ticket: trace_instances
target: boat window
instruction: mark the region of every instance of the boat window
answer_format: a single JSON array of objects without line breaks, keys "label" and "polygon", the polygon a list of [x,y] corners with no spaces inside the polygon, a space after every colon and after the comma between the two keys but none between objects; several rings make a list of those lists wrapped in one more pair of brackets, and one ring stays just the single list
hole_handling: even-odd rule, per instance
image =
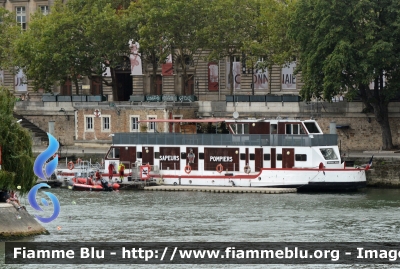
[{"label": "boat window", "polygon": [[277,154],[277,159],[278,161],[282,161],[282,154]]},{"label": "boat window", "polygon": [[108,159],[114,159],[119,158],[119,148],[112,148],[109,152],[107,156]]},{"label": "boat window", "polygon": [[249,125],[247,124],[233,124],[231,125],[233,130],[235,134],[249,134]]},{"label": "boat window", "polygon": [[304,124],[307,129],[309,133],[320,133],[320,132],[315,122],[304,122]]},{"label": "boat window", "polygon": [[305,132],[301,125],[299,124],[286,124],[286,134],[305,134]]},{"label": "boat window", "polygon": [[321,148],[320,150],[322,154],[326,161],[327,160],[334,160],[338,159],[337,155],[335,153],[333,148]]},{"label": "boat window", "polygon": [[244,126],[244,134],[249,134],[249,124],[244,124],[243,128]]},{"label": "boat window", "polygon": [[271,124],[270,127],[270,131],[271,129],[270,133],[273,134],[277,134],[277,124]]},{"label": "boat window", "polygon": [[185,160],[187,157],[186,156],[186,152],[181,152],[181,160]]},{"label": "boat window", "polygon": [[270,160],[270,154],[264,154],[264,160]]},{"label": "boat window", "polygon": [[293,134],[299,134],[299,131],[300,129],[298,124],[293,124],[292,128],[293,126]]},{"label": "boat window", "polygon": [[305,154],[295,154],[295,160],[298,161],[307,161],[307,155]]},{"label": "boat window", "polygon": [[286,134],[292,134],[292,127],[291,129],[292,125],[290,124],[286,124]]}]

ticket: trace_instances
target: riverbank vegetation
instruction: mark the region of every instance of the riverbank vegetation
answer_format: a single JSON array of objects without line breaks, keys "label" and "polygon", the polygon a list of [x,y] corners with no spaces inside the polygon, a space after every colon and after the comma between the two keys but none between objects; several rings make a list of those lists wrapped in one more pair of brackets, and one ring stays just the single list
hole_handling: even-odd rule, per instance
[{"label": "riverbank vegetation", "polygon": [[34,158],[32,152],[32,139],[30,133],[22,127],[13,116],[13,112],[15,97],[5,88],[0,86],[0,146],[1,152],[0,157],[1,161],[0,180],[0,189],[13,190],[18,190],[20,194],[24,194],[28,192],[35,183],[37,179],[33,171]]}]

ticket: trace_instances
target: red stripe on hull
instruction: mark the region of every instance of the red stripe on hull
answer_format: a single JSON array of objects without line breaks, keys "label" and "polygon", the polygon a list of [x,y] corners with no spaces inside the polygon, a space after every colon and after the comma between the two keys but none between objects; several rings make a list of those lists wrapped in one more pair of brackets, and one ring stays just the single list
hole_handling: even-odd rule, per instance
[{"label": "red stripe on hull", "polygon": [[[262,168],[262,170],[257,174],[247,175],[249,174],[224,175],[226,174],[216,175],[187,175],[183,174],[179,175],[167,175],[163,174],[162,177],[165,178],[177,178],[177,177],[189,179],[193,178],[206,179],[212,179],[216,178],[220,179],[224,178],[241,179],[254,179],[260,176],[262,173],[262,171],[303,171],[308,172],[312,171],[313,172],[339,172],[337,171],[346,172],[357,171],[358,173],[366,169],[324,169],[302,168]],[[150,175],[153,177],[161,177],[161,175]]]}]

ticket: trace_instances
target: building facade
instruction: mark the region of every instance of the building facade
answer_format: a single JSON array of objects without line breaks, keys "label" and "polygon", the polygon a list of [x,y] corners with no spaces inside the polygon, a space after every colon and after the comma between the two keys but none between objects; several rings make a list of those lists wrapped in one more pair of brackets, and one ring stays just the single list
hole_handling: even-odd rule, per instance
[{"label": "building facade", "polygon": [[[125,56],[116,72],[119,87],[118,96],[113,96],[111,87],[101,83],[101,78],[82,78],[79,82],[80,89],[79,94],[74,94],[71,83],[67,81],[62,87],[55,86],[52,94],[33,91],[28,78],[21,72],[13,74],[5,70],[0,72],[0,83],[11,89],[19,100],[16,104],[15,112],[30,121],[44,131],[52,133],[63,145],[96,144],[110,145],[113,132],[194,132],[191,124],[140,123],[141,120],[222,117],[231,118],[234,112],[245,118],[265,118],[282,117],[306,119],[311,117],[316,118],[325,133],[330,133],[330,125],[333,121],[338,125],[348,127],[341,129],[337,129],[341,146],[345,150],[378,150],[381,144],[380,126],[373,119],[374,115],[362,113],[364,107],[361,102],[348,103],[344,98],[338,98],[338,102],[309,103],[301,102],[298,95],[302,85],[301,77],[294,75],[295,62],[290,63],[286,66],[273,66],[271,70],[256,70],[244,65],[240,56],[221,59],[216,62],[208,62],[199,57],[187,63],[188,81],[183,82],[183,72],[170,61],[158,66],[155,79],[151,64],[141,61],[140,55],[132,49],[132,54]],[[25,0],[0,0],[0,6],[16,13],[16,21],[21,25],[21,29],[27,29],[31,14],[39,10],[45,14],[49,11],[53,1]],[[390,109],[393,143],[400,144],[400,135],[399,114],[397,103],[392,103]],[[232,61],[233,82],[229,81],[229,72]],[[106,72],[102,75],[106,78],[110,75]]]}]

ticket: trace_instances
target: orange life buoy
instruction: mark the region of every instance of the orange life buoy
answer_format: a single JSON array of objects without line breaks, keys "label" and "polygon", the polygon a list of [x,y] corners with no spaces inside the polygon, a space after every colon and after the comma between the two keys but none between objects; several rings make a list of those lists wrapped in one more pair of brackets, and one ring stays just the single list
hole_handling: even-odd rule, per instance
[{"label": "orange life buoy", "polygon": [[82,161],[79,157],[76,162],[76,164],[80,164]]},{"label": "orange life buoy", "polygon": [[68,164],[68,169],[72,170],[74,168],[74,164],[71,160]]},{"label": "orange life buoy", "polygon": [[221,173],[223,171],[223,167],[222,164],[218,164],[216,167],[216,171],[219,173]]},{"label": "orange life buoy", "polygon": [[191,166],[190,165],[186,165],[185,167],[185,171],[188,175],[191,171]]}]

